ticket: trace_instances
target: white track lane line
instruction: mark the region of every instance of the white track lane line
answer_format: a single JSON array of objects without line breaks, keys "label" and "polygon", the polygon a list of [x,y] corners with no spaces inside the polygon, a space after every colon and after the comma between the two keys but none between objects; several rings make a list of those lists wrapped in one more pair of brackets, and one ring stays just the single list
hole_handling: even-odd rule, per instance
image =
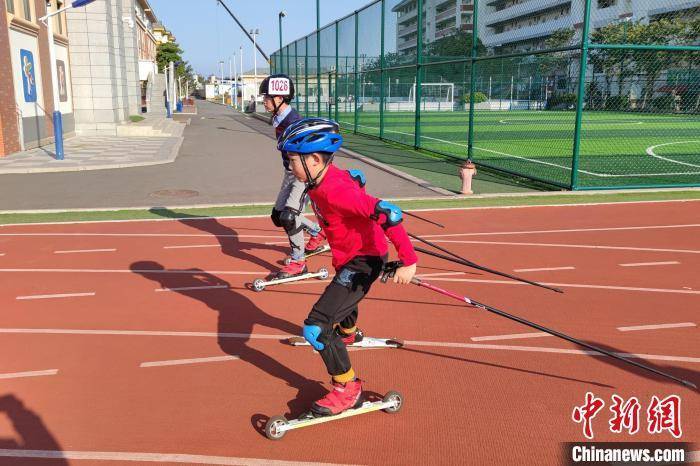
[{"label": "white track lane line", "polygon": [[[492,206],[429,208],[423,208],[411,209],[415,212],[439,212],[462,211],[499,210],[510,210],[540,208],[574,208],[596,206],[625,206],[642,204],[647,205],[663,204],[698,203],[698,199],[677,199],[673,200],[618,201],[577,203],[573,201],[571,203],[520,205]],[[179,219],[161,218],[142,219],[73,221],[57,222],[16,223],[0,224],[0,229],[11,227],[16,227],[56,225],[64,226],[68,225],[105,224],[168,222],[179,222]],[[256,218],[269,218],[269,214],[256,214],[252,215],[223,215],[215,217],[201,217],[194,219],[187,219],[187,221],[232,219],[241,220]],[[28,211],[24,210],[5,211],[5,213],[44,213],[65,212],[65,210],[57,209],[45,209],[40,211],[32,210]],[[231,205],[211,205],[201,206],[185,206],[181,208],[224,207],[231,207]],[[72,209],[72,212],[91,212],[95,209]],[[125,210],[146,210],[151,207],[146,206],[139,208],[130,208]],[[385,200],[389,201],[414,200],[405,198],[396,198]],[[105,209],[109,211],[126,209],[122,207]],[[196,235],[212,237],[217,235],[203,235]],[[236,207],[241,205],[232,205]]]},{"label": "white track lane line", "polygon": [[221,235],[213,234],[179,234],[157,233],[60,233],[57,232],[53,233],[0,233],[0,237],[8,236],[29,237],[118,237],[152,237],[156,238],[167,237],[185,237],[228,238],[261,238],[282,239],[286,236],[274,235],[248,235],[226,234]]},{"label": "white track lane line", "polygon": [[[107,330],[59,329],[34,329],[0,328],[0,334],[55,334],[90,335],[139,336],[201,337],[249,339],[282,340],[295,335],[281,334],[276,335],[264,334],[249,334],[205,332],[157,331]],[[404,340],[404,345],[435,347],[442,347],[497,350],[528,352],[537,352],[582,355],[594,355],[603,356],[598,352],[560,348],[501,345],[453,342],[419,341]],[[654,360],[700,363],[700,357],[695,357],[668,355],[614,353],[621,356]]]},{"label": "white track lane line", "polygon": [[19,300],[25,300],[46,299],[63,298],[80,297],[95,296],[96,292],[86,292],[82,293],[73,293],[57,294],[39,295],[35,295],[17,296],[16,299]]},{"label": "white track lane line", "polygon": [[167,246],[163,246],[163,249],[178,249],[199,248],[208,248],[221,247],[221,246],[221,243],[213,244],[191,245],[181,245]]},{"label": "white track lane line", "polygon": [[0,257],[5,256],[5,253],[0,253]]},{"label": "white track lane line", "polygon": [[151,462],[163,464],[170,463],[177,463],[234,466],[343,466],[335,463],[326,463],[291,461],[268,459],[200,455],[190,454],[160,453],[125,452],[78,451],[64,450],[36,450],[0,449],[0,457],[15,458],[67,459],[74,460],[133,462]]},{"label": "white track lane line", "polygon": [[51,370],[31,371],[12,373],[0,374],[0,379],[10,379],[30,377],[49,376],[58,374],[58,369],[49,369]]},{"label": "white track lane line", "polygon": [[[624,291],[647,292],[667,293],[688,294],[700,294],[700,290],[674,289],[667,289],[619,286],[569,283],[562,283],[540,282],[545,285],[556,287],[562,287],[610,290]],[[435,277],[431,281],[463,282],[472,283],[497,284],[522,286],[527,285],[526,283],[504,280],[463,279],[457,278],[453,278]]]},{"label": "white track lane line", "polygon": [[239,359],[239,356],[228,355],[230,356],[223,356],[199,358],[183,359],[173,360],[169,360],[146,362],[141,363],[139,367],[154,367],[169,366],[193,364],[216,362],[230,361]]},{"label": "white track lane line", "polygon": [[211,286],[203,286],[189,287],[167,288],[158,288],[154,290],[157,292],[185,291],[205,290],[216,289],[228,289],[231,287],[228,285],[213,285]]},{"label": "white track lane line", "polygon": [[255,271],[213,271],[191,270],[178,270],[160,269],[156,270],[150,269],[137,269],[133,270],[129,269],[50,269],[44,268],[31,269],[10,268],[6,269],[0,269],[0,273],[90,273],[124,273],[155,274],[171,274],[194,275],[204,273],[222,275],[254,275],[269,274],[269,270]]},{"label": "white track lane line", "polygon": [[678,265],[681,263],[677,261],[665,261],[663,262],[654,262],[632,263],[624,263],[618,264],[619,266],[626,267],[633,267],[648,266],[671,265]]},{"label": "white track lane line", "polygon": [[563,267],[559,267],[537,268],[533,268],[515,269],[512,271],[517,272],[529,272],[550,271],[569,270],[573,270],[576,268],[572,266],[564,266]]},{"label": "white track lane line", "polygon": [[[408,346],[424,346],[443,347],[460,348],[481,349],[532,352],[555,353],[577,355],[594,355],[604,357],[601,353],[589,350],[580,350],[559,348],[500,345],[459,343],[424,341],[417,341],[403,340],[404,344]],[[661,355],[623,353],[615,352],[616,355],[629,358],[637,358],[642,359],[700,363],[700,357],[673,356]]]},{"label": "white track lane line", "polygon": [[697,324],[690,322],[685,322],[681,323],[658,324],[650,325],[629,326],[623,327],[617,327],[617,330],[624,332],[635,331],[654,330],[661,329],[678,328],[693,327],[697,327]]},{"label": "white track lane line", "polygon": [[686,228],[700,227],[700,224],[680,224],[678,225],[663,225],[643,226],[621,227],[595,228],[565,229],[538,230],[516,231],[486,232],[457,233],[453,234],[444,234],[424,235],[425,238],[434,238],[472,236],[499,235],[539,234],[554,233],[589,232],[612,231],[640,230],[655,229],[663,229]]},{"label": "white track lane line", "polygon": [[80,253],[84,253],[105,252],[114,252],[117,250],[114,248],[109,248],[107,249],[100,249],[78,250],[64,250],[54,251],[54,254],[61,254]]},{"label": "white track lane line", "polygon": [[548,337],[553,336],[547,333],[541,332],[534,332],[532,333],[525,333],[505,335],[484,336],[474,337],[469,338],[473,341],[489,341],[504,340],[514,339],[531,338]]},{"label": "white track lane line", "polygon": [[563,243],[542,243],[520,242],[488,241],[454,240],[433,240],[433,242],[438,243],[476,244],[493,245],[527,246],[544,247],[576,248],[589,249],[614,250],[639,251],[660,252],[688,253],[695,254],[700,254],[700,250],[675,249],[655,248],[631,247],[596,245],[567,244]]}]

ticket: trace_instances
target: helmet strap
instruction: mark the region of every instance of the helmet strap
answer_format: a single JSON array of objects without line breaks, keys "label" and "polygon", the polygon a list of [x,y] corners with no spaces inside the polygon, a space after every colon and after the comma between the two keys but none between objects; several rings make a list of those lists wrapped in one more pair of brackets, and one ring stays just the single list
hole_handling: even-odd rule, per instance
[{"label": "helmet strap", "polygon": [[317,176],[312,178],[310,172],[306,163],[305,156],[303,153],[301,156],[301,160],[307,179],[305,192],[309,190],[313,189],[317,186],[318,182],[318,178],[322,175],[334,158],[334,154],[332,154],[324,164],[324,166],[321,171],[317,174]]}]

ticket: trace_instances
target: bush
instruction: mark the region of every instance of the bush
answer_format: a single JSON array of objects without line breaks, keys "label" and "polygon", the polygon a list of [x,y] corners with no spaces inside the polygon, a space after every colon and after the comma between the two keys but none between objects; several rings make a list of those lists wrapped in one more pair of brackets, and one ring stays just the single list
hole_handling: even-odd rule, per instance
[{"label": "bush", "polygon": [[608,110],[628,110],[630,105],[630,101],[628,95],[613,95],[615,96],[610,96],[606,99],[605,108]]},{"label": "bush", "polygon": [[[474,95],[474,103],[476,104],[480,103],[485,102],[489,99],[487,97],[484,93],[480,92],[475,92]],[[465,104],[471,103],[470,102],[470,93],[465,93],[461,98],[461,102]]]},{"label": "bush", "polygon": [[145,119],[144,117],[137,115],[130,115],[129,118],[130,121],[136,123],[141,121]]},{"label": "bush", "polygon": [[577,103],[577,95],[572,93],[566,93],[564,94],[555,94],[551,96],[547,99],[546,106],[545,108],[548,110],[554,110],[571,109],[576,107]]}]

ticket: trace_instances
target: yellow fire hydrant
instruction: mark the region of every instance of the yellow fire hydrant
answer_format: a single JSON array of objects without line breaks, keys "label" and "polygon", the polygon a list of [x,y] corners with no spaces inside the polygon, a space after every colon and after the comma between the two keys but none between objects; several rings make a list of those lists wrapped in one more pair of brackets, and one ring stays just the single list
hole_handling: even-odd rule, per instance
[{"label": "yellow fire hydrant", "polygon": [[475,164],[469,160],[467,160],[460,166],[460,170],[459,174],[462,181],[462,185],[461,194],[473,194],[472,188],[472,177],[476,175],[477,172]]}]

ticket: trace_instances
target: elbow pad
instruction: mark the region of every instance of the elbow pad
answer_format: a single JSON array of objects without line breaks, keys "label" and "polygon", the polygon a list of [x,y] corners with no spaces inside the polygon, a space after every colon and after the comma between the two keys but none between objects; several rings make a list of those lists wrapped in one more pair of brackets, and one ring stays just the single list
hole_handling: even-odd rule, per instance
[{"label": "elbow pad", "polygon": [[381,200],[375,205],[375,211],[371,218],[376,221],[381,222],[380,225],[384,230],[402,223],[402,212],[399,207],[389,202]]},{"label": "elbow pad", "polygon": [[353,180],[358,184],[360,188],[363,188],[366,184],[366,179],[364,174],[361,170],[357,169],[349,169],[351,170],[347,170],[347,171]]}]

